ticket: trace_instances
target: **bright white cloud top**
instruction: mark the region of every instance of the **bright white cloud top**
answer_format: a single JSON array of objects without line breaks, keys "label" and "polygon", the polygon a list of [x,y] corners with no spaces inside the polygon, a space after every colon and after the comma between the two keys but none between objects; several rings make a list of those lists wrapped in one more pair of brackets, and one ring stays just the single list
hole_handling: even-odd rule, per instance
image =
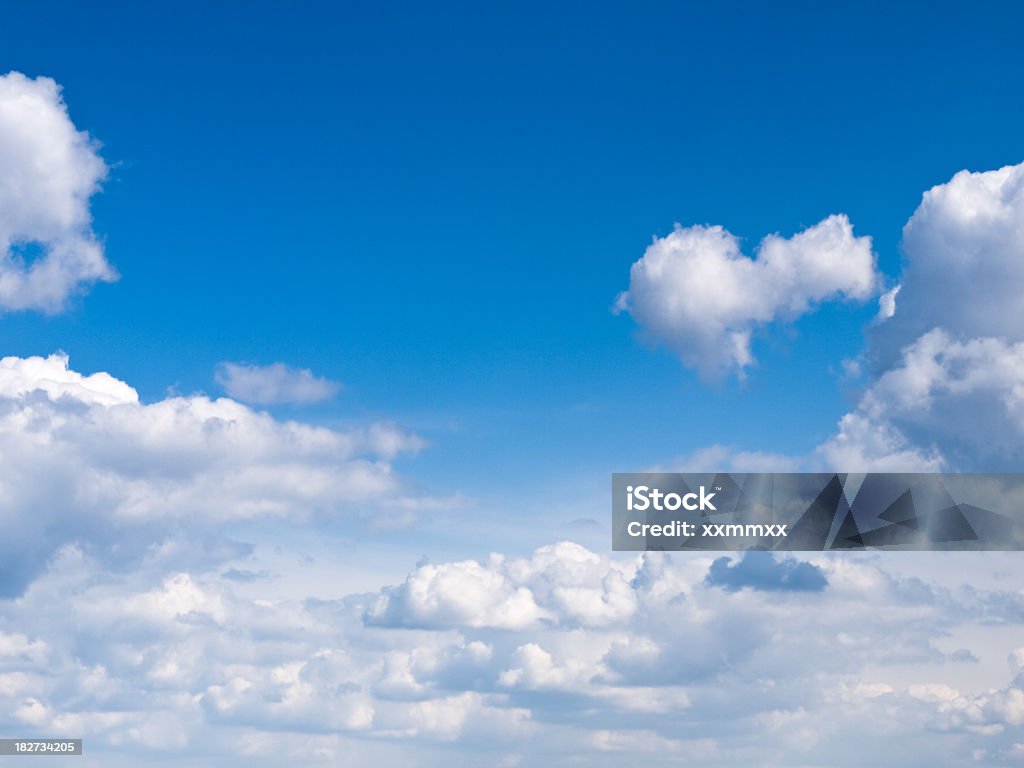
[{"label": "bright white cloud top", "polygon": [[629,290],[618,297],[616,309],[628,311],[654,341],[665,344],[687,365],[710,379],[734,370],[739,373],[754,363],[750,339],[756,329],[779,320],[792,320],[812,310],[817,303],[832,299],[866,300],[874,295],[879,284],[870,237],[856,237],[845,215],[834,215],[789,239],[774,234],[762,239],[755,259],[742,254],[738,239],[720,226],[677,227],[665,238],[655,238],[641,259],[631,266]]},{"label": "bright white cloud top", "polygon": [[342,388],[338,382],[316,376],[308,369],[294,369],[282,363],[260,366],[229,362],[219,364],[215,376],[217,381],[231,397],[250,403],[266,405],[284,403],[305,404],[329,399]]},{"label": "bright white cloud top", "polygon": [[938,326],[960,341],[988,337],[1016,341],[1024,340],[1024,326],[1020,322],[1024,305],[1024,164],[983,172],[960,171],[949,181],[927,191],[903,230],[903,246],[906,262],[890,318],[872,334],[873,351],[881,365],[892,365],[902,349]]},{"label": "bright white cloud top", "polygon": [[116,274],[105,258],[102,245],[92,231],[89,201],[107,174],[107,167],[97,152],[97,144],[71,122],[58,85],[47,77],[31,79],[15,71],[0,77],[0,309],[59,312],[70,297],[98,281],[114,281]]}]

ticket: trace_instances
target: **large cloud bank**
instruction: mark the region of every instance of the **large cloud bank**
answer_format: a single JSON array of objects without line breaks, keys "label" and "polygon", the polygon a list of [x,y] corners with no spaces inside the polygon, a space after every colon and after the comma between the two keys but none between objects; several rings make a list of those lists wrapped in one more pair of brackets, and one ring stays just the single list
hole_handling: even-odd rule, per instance
[{"label": "large cloud bank", "polygon": [[[918,577],[893,575],[862,557],[773,561],[771,555],[728,562],[698,555],[673,559],[656,553],[617,561],[564,541],[524,556],[419,564],[401,584],[368,594],[348,594],[339,582],[335,599],[302,600],[274,597],[274,575],[253,596],[211,571],[143,567],[129,576],[110,573],[75,546],[65,547],[20,600],[5,602],[0,628],[0,727],[11,733],[87,738],[89,766],[195,762],[225,765],[337,764],[405,766],[583,764],[603,766],[696,764],[703,765],[967,765],[1011,760],[1024,741],[1024,691],[1018,647],[1024,604],[1015,588],[944,587]],[[962,573],[985,566],[982,559],[965,554]],[[923,575],[936,556],[926,554],[915,566]],[[998,639],[981,641],[988,625]]]}]

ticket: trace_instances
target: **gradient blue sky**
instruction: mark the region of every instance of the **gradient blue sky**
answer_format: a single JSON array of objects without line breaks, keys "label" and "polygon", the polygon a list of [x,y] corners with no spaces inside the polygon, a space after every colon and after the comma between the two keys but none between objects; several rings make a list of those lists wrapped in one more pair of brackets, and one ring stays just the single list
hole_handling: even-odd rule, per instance
[{"label": "gradient blue sky", "polygon": [[883,272],[898,273],[900,230],[925,190],[963,168],[982,170],[1018,161],[1024,128],[1018,4],[855,3],[621,5],[597,3],[523,6],[352,4],[51,5],[11,7],[0,35],[4,67],[61,82],[73,120],[100,140],[112,175],[93,205],[96,227],[122,280],[99,287],[62,316],[9,315],[0,330],[8,355],[68,351],[76,370],[107,370],[156,400],[168,390],[219,392],[212,373],[220,360],[282,361],[343,382],[343,394],[303,415],[328,422],[384,414],[422,433],[433,445],[410,470],[438,493],[459,486],[477,496],[574,474],[636,469],[717,441],[779,452],[804,452],[827,436],[851,401],[830,370],[859,351],[874,306],[833,305],[754,345],[760,366],[746,382],[704,386],[669,355],[636,343],[633,321],[608,311],[652,236],[669,233],[673,224],[721,223],[751,247],[767,233],[792,234],[834,212],[848,213],[858,235],[872,235]]},{"label": "gradient blue sky", "polygon": [[[346,764],[391,766],[678,765],[858,768],[863,765],[1007,765],[1024,757],[1024,563],[1017,553],[823,553],[802,559],[695,553],[671,557],[609,553],[609,473],[650,469],[1018,470],[1024,463],[1024,61],[1019,3],[393,4],[232,3],[154,4],[56,2],[5,7],[0,32],[0,710],[1,735],[86,737],[86,766]],[[704,377],[684,360],[695,346],[752,331],[755,364]],[[69,242],[73,257],[54,282],[80,290],[65,307],[23,300],[24,263],[52,263]],[[738,309],[677,301],[715,269],[752,274]],[[778,233],[774,263],[716,256],[714,232],[694,225],[723,225],[752,257],[763,237]],[[872,243],[878,270],[859,240],[801,250],[798,232],[836,233],[841,213]],[[96,233],[119,281],[76,278]],[[89,199],[99,167],[88,146],[74,143],[69,121],[99,141],[108,178]],[[280,385],[312,403],[265,402],[260,387]],[[94,220],[55,226],[48,215],[63,205]],[[879,296],[899,283],[894,315],[879,321]],[[680,268],[668,277],[651,266],[664,254]]]}]

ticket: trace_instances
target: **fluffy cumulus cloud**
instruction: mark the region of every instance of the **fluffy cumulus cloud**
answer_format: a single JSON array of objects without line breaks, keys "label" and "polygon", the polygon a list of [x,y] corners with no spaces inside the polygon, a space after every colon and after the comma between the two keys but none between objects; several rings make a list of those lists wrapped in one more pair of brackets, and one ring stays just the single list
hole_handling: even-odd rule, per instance
[{"label": "fluffy cumulus cloud", "polygon": [[656,238],[643,257],[631,266],[629,289],[619,297],[615,307],[629,312],[654,342],[664,344],[678,355],[685,365],[699,370],[705,377],[717,377],[729,371],[741,371],[754,362],[750,341],[756,329],[777,320],[791,320],[812,310],[817,303],[832,299],[868,300],[880,285],[869,237],[856,237],[847,217],[835,214],[789,239],[774,234],[762,239],[755,259],[742,254],[737,238],[720,226],[678,227],[664,238]]},{"label": "fluffy cumulus cloud", "polygon": [[946,331],[936,327],[903,349],[899,364],[883,373],[862,397],[856,411],[842,418],[839,434],[820,449],[837,467],[883,466],[894,469],[937,469],[947,466],[986,468],[1017,465],[1024,442],[1024,342],[1013,343],[989,337],[957,341]]},{"label": "fluffy cumulus cloud", "polygon": [[535,628],[552,622],[596,626],[613,623],[631,614],[636,608],[629,569],[612,564],[577,544],[565,543],[540,548],[530,560],[518,559],[509,561],[497,556],[486,566],[470,561],[439,565],[425,564],[416,569],[401,586],[383,592],[366,616],[372,624],[385,626],[447,627],[462,625],[515,629]]},{"label": "fluffy cumulus cloud", "polygon": [[33,80],[15,71],[0,77],[0,191],[0,309],[60,311],[73,294],[98,281],[115,280],[115,273],[104,257],[103,247],[91,229],[89,201],[108,171],[94,141],[71,122],[58,85],[44,76]]},{"label": "fluffy cumulus cloud", "polygon": [[[864,555],[821,557],[813,563],[764,557],[752,571],[743,560],[725,567],[743,575],[744,588],[722,589],[714,584],[723,566],[701,552],[672,557],[658,553],[614,559],[566,541],[517,556],[417,565],[399,585],[352,595],[338,582],[334,598],[310,600],[275,592],[275,579],[253,592],[207,568],[142,567],[129,574],[114,573],[77,546],[64,547],[20,599],[0,601],[0,729],[17,734],[87,737],[85,764],[115,766],[191,762],[225,765],[342,764],[494,766],[581,763],[604,766],[651,764],[750,765],[972,765],[979,750],[996,763],[1024,743],[1024,708],[1019,641],[1024,605],[1014,585],[1015,562],[963,553],[957,571],[965,581],[984,571],[1007,586],[939,585],[931,574],[950,569],[930,554],[903,562],[903,575]],[[813,590],[794,584],[817,573]],[[956,635],[974,638],[969,650]]]},{"label": "fluffy cumulus cloud", "polygon": [[231,397],[246,402],[264,405],[287,403],[299,404],[316,402],[328,399],[342,388],[338,382],[316,376],[308,369],[294,369],[282,363],[260,366],[225,361],[218,366],[215,376],[216,380]]},{"label": "fluffy cumulus cloud", "polygon": [[886,295],[880,309],[880,322],[871,330],[868,357],[875,373],[854,411],[841,418],[837,434],[817,451],[828,465],[846,469],[931,470],[937,469],[986,470],[1018,468],[1024,444],[1024,325],[1021,321],[1024,288],[1024,164],[979,173],[963,171],[927,192],[904,229],[903,245],[906,261],[898,289]]},{"label": "fluffy cumulus cloud", "polygon": [[1009,341],[1024,341],[1024,324],[1020,323],[1024,280],[1024,164],[983,172],[960,171],[950,180],[925,192],[920,204],[904,228],[902,246],[905,257],[900,290],[893,298],[891,317],[872,332],[872,355],[883,370],[899,361],[902,349],[935,328],[942,328],[958,341],[982,338],[1000,338]]},{"label": "fluffy cumulus cloud", "polygon": [[262,518],[305,520],[387,503],[415,505],[390,465],[396,454],[418,451],[421,439],[385,422],[342,431],[279,420],[228,398],[212,400],[204,396],[174,397],[148,404],[140,401],[135,389],[105,373],[84,376],[70,369],[66,356],[0,359],[0,460],[5,468],[0,481],[0,516],[6,531],[0,546],[0,591],[15,594],[61,544],[76,540],[125,555],[137,535],[140,548],[159,540],[160,532],[184,525],[196,530],[226,522]]}]

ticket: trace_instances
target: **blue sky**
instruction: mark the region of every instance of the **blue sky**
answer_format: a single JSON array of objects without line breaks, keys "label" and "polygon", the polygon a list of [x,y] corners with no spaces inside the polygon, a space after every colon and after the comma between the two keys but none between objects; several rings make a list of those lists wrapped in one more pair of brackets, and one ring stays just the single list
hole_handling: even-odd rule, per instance
[{"label": "blue sky", "polygon": [[[1024,755],[1024,660],[1019,553],[812,556],[801,560],[612,555],[607,521],[610,472],[659,470],[1018,470],[1024,457],[1024,149],[1024,80],[1016,3],[616,5],[198,4],[170,7],[64,3],[6,8],[0,35],[0,521],[0,735],[85,736],[91,764],[344,765],[594,765],[673,764],[685,753],[707,765],[844,766],[878,764],[1008,764]],[[33,284],[32,264],[54,268]]]},{"label": "blue sky", "polygon": [[634,324],[607,311],[651,238],[681,224],[720,223],[751,246],[768,233],[790,235],[834,212],[847,212],[858,234],[872,235],[883,272],[897,273],[900,230],[924,190],[962,168],[980,170],[1017,162],[1023,121],[1013,6],[987,5],[988,12],[930,4],[877,8],[856,4],[787,4],[769,13],[743,4],[716,4],[716,9],[657,4],[627,11],[611,6],[516,9],[302,6],[302,11],[226,4],[172,10],[119,5],[12,10],[3,41],[5,67],[61,82],[74,121],[99,139],[112,174],[94,203],[95,227],[121,277],[55,318],[11,314],[4,322],[9,353],[68,352],[78,370],[109,370],[154,400],[167,390],[218,392],[211,375],[218,361],[286,362],[341,381],[346,391],[313,415],[328,420],[385,414],[418,429],[435,445],[421,460],[433,484],[472,483],[477,494],[502,485],[499,474],[542,483],[569,472],[637,468],[715,441],[780,451],[805,451],[826,436],[849,403],[829,371],[862,347],[861,328],[874,310],[844,303],[757,343],[758,371],[745,383],[703,387],[668,355],[634,343]]}]

